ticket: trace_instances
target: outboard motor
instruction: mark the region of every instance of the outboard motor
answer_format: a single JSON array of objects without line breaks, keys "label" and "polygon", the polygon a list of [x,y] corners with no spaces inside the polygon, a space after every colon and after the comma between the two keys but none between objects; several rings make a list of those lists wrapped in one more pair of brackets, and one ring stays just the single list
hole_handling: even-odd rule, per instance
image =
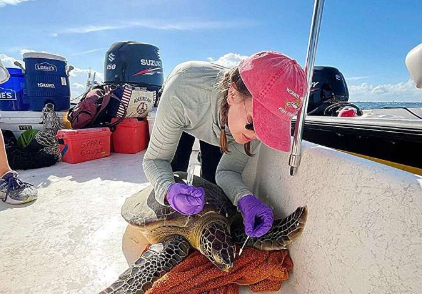
[{"label": "outboard motor", "polygon": [[334,104],[340,104],[347,103],[349,98],[349,94],[347,85],[343,75],[337,68],[324,66],[315,66],[312,82],[311,92],[307,110],[309,115],[327,115],[326,108]]},{"label": "outboard motor", "polygon": [[163,83],[163,73],[162,62],[160,58],[159,49],[155,46],[148,44],[131,41],[124,42],[117,42],[111,45],[110,49],[106,52],[105,65],[105,83],[110,84],[129,84],[134,86],[145,87],[150,91],[158,91],[161,87]]},{"label": "outboard motor", "polygon": [[148,44],[130,41],[124,42],[117,42],[111,45],[110,49],[106,52],[104,68],[105,84],[109,84],[115,95],[120,99],[121,103],[114,100],[110,102],[109,110],[111,115],[115,117],[120,117],[124,115],[128,118],[144,118],[152,108],[158,104],[159,91],[163,83],[163,73],[162,62],[160,58],[159,49],[155,46]]}]

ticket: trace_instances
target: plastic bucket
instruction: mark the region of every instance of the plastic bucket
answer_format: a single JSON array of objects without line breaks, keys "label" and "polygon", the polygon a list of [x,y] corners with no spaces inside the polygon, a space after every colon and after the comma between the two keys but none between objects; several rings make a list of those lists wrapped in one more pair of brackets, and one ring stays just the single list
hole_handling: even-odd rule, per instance
[{"label": "plastic bucket", "polygon": [[24,93],[25,89],[25,82],[24,75],[21,69],[15,68],[7,68],[10,75],[10,77],[8,81],[0,85],[0,110],[7,111],[22,111],[29,110],[30,105],[28,100]]},{"label": "plastic bucket", "polygon": [[24,54],[25,70],[26,92],[30,105],[30,110],[37,111],[41,111],[46,103],[52,103],[57,111],[70,109],[70,91],[69,80],[66,71],[66,59],[60,56],[51,54],[30,52]]}]

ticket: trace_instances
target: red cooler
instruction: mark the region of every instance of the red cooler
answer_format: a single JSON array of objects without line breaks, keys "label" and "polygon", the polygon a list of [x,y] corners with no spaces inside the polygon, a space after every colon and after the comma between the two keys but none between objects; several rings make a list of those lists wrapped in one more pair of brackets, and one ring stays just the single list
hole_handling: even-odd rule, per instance
[{"label": "red cooler", "polygon": [[87,128],[89,129],[67,130],[59,130],[56,137],[59,139],[60,149],[64,154],[62,160],[62,161],[74,164],[82,162],[101,158],[110,156],[110,143],[111,131],[107,128]]},{"label": "red cooler", "polygon": [[112,134],[112,138],[113,148],[115,153],[125,153],[134,154],[139,152],[147,148],[149,138],[148,129],[148,124],[146,120],[139,121],[135,118],[127,118],[120,123],[116,126],[116,130]]}]

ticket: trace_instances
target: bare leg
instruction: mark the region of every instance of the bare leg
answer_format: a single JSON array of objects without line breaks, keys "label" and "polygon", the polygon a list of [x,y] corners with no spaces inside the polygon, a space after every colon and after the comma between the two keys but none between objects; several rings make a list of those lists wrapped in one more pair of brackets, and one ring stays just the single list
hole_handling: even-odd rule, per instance
[{"label": "bare leg", "polygon": [[8,163],[5,147],[4,140],[3,136],[0,128],[0,177],[4,175],[7,172],[11,170],[11,169]]}]

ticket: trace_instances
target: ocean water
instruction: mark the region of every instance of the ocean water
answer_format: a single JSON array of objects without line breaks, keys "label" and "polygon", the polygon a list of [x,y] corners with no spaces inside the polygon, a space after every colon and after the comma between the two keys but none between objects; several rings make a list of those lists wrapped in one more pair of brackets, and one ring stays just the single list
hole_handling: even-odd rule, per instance
[{"label": "ocean water", "polygon": [[362,109],[366,109],[387,108],[396,108],[400,107],[413,108],[422,108],[422,102],[372,102],[350,102]]}]

